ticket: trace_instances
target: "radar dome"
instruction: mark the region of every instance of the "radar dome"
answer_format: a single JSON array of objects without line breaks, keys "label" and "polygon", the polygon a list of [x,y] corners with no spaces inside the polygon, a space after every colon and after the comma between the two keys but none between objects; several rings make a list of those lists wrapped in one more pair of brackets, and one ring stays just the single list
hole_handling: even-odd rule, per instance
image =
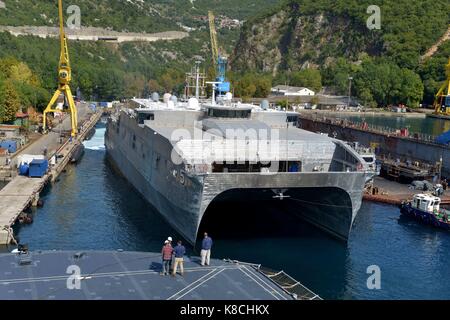
[{"label": "radar dome", "polygon": [[263,110],[267,110],[269,107],[269,101],[267,100],[262,100],[261,103],[261,107]]},{"label": "radar dome", "polygon": [[158,102],[160,97],[158,93],[157,92],[153,92],[155,93],[152,93],[151,100],[155,101],[153,102]]},{"label": "radar dome", "polygon": [[170,98],[170,101],[174,102],[175,105],[178,101],[178,98],[176,96],[172,95]]},{"label": "radar dome", "polygon": [[174,109],[175,107],[175,103],[171,100],[170,99],[167,103],[167,107],[170,109]]},{"label": "radar dome", "polygon": [[195,98],[190,98],[188,101],[188,107],[189,109],[200,110],[199,103],[199,101]]},{"label": "radar dome", "polygon": [[170,93],[166,93],[163,95],[163,99],[164,103],[168,103],[168,102],[170,99],[172,95]]},{"label": "radar dome", "polygon": [[231,101],[233,97],[232,93],[231,92],[227,92],[225,95],[225,96],[224,100],[228,100]]}]

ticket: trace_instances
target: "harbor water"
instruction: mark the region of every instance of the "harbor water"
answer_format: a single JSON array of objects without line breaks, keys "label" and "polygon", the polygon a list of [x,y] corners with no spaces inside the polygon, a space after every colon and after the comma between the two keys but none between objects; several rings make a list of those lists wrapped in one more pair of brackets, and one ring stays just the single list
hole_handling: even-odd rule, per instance
[{"label": "harbor water", "polygon": [[[278,270],[284,270],[325,299],[450,299],[450,277],[448,273],[450,262],[450,234],[401,217],[397,207],[364,202],[347,244],[336,240],[285,213],[277,212],[277,207],[263,209],[270,212],[267,219],[259,214],[263,208],[249,208],[244,206],[225,210],[219,214],[228,214],[226,222],[219,226],[212,224],[208,230],[214,240],[212,256],[216,258],[227,258],[256,263]],[[159,214],[135,192],[129,183],[111,168],[107,160],[103,137],[105,129],[100,123],[92,140],[85,142],[86,151],[78,166],[69,166],[54,185],[43,192],[44,207],[33,211],[35,216],[33,224],[16,227],[15,231],[22,243],[27,243],[31,249],[117,250],[160,252],[163,241],[169,236],[180,237]],[[367,268],[374,265],[380,268],[380,289],[369,289]],[[189,248],[189,254],[198,254],[198,248]]]}]

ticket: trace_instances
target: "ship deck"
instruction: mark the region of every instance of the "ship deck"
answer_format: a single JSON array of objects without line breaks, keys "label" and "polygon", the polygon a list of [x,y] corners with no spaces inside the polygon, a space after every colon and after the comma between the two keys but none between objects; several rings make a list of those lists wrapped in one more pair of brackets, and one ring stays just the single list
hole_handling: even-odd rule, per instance
[{"label": "ship deck", "polygon": [[[157,253],[148,253],[113,251],[87,251],[83,252],[67,251],[39,251],[26,254],[0,254],[0,300],[7,300],[200,300],[270,300],[321,299],[299,283],[287,285],[300,287],[301,296],[292,295],[254,265],[213,259],[210,266],[201,266],[197,257],[185,258],[184,275],[174,277],[161,275],[161,255]],[[79,266],[80,274],[78,278],[71,276],[70,266]],[[79,289],[69,289],[68,287],[76,285],[79,278]],[[274,277],[279,277],[278,272]]]}]

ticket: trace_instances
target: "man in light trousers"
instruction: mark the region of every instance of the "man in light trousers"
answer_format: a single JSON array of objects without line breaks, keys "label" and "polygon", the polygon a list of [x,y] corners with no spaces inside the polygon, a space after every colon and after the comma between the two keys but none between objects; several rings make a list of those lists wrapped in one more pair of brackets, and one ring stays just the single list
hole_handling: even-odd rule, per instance
[{"label": "man in light trousers", "polygon": [[210,260],[211,250],[213,243],[212,239],[208,235],[205,231],[204,235],[204,239],[202,240],[201,259],[201,265],[204,266],[205,264],[208,265],[210,264]]},{"label": "man in light trousers", "polygon": [[174,265],[172,276],[176,276],[178,265],[180,266],[180,273],[183,277],[184,272],[183,261],[184,261],[183,258],[186,252],[186,250],[184,246],[182,245],[182,241],[178,241],[178,243],[176,247],[174,249],[175,262]]}]

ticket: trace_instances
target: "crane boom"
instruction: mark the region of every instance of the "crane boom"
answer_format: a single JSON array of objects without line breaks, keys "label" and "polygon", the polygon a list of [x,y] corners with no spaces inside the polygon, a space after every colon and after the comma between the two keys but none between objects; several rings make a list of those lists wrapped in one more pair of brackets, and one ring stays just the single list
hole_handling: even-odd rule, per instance
[{"label": "crane boom", "polygon": [[213,64],[216,65],[219,57],[218,43],[217,39],[217,35],[215,27],[215,17],[212,11],[208,11],[209,23],[211,41],[211,45],[212,53]]},{"label": "crane boom", "polygon": [[435,97],[434,107],[435,109],[435,114],[440,115],[445,115],[449,116],[450,114],[450,57],[448,63],[446,66],[446,76],[447,78],[440,88]]},{"label": "crane boom", "polygon": [[63,95],[71,116],[71,135],[75,137],[78,132],[78,128],[77,111],[70,87],[71,77],[71,70],[67,38],[64,29],[64,21],[62,0],[58,0],[60,37],[60,58],[58,68],[58,87],[46,108],[43,115],[43,128],[45,133],[47,130],[47,113],[51,113],[65,111],[63,106],[63,110],[54,108],[54,106],[61,94]]},{"label": "crane boom", "polygon": [[60,60],[59,64],[60,68],[64,65],[68,70],[69,68],[69,76],[70,74],[70,62],[68,48],[67,44],[67,40],[64,29],[63,10],[61,0],[57,0],[59,1],[59,9],[60,31]]}]

